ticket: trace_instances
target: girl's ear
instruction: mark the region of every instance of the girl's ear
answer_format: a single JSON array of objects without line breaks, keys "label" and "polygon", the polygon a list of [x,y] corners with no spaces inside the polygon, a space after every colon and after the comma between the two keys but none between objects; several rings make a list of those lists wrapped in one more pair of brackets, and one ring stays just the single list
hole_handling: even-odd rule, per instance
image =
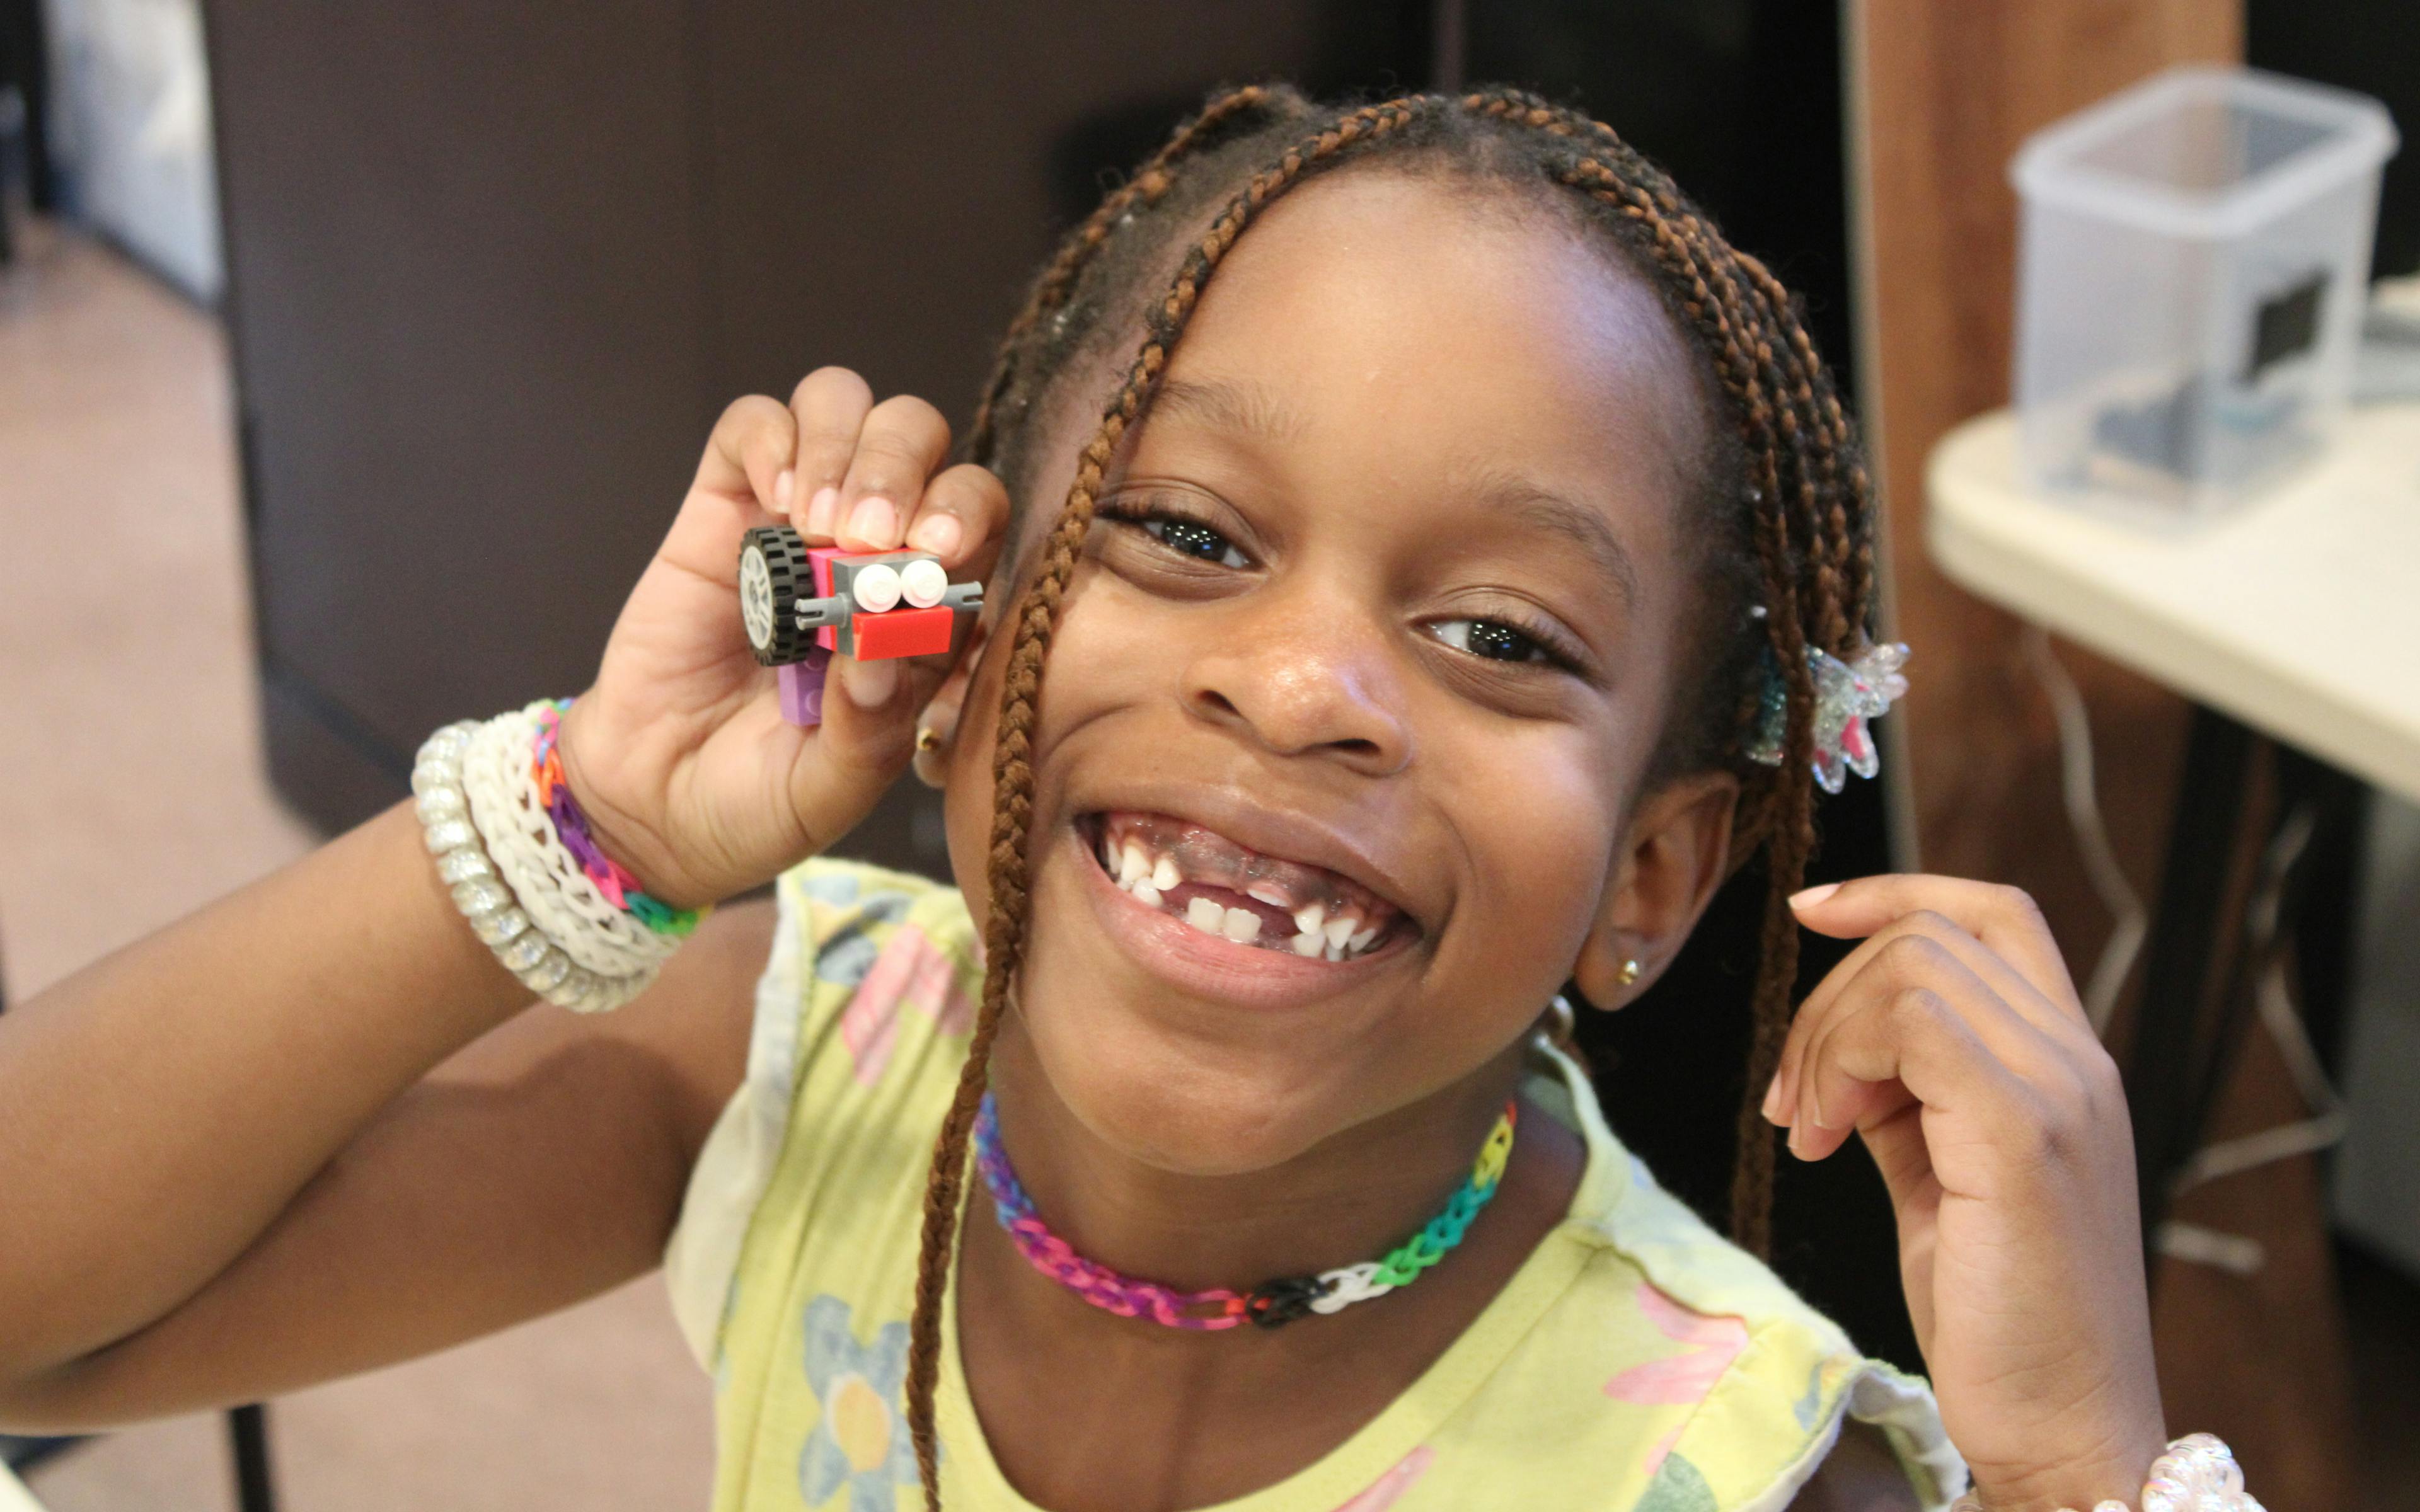
[{"label": "girl's ear", "polygon": [[1726,875],[1739,781],[1731,773],[1709,772],[1670,781],[1636,807],[1602,906],[1573,971],[1574,980],[1590,1004],[1615,1010],[1645,990],[1675,956]]},{"label": "girl's ear", "polygon": [[936,791],[943,789],[965,701],[974,674],[986,650],[991,630],[992,613],[988,601],[977,619],[953,666],[918,716],[912,767],[919,780]]}]

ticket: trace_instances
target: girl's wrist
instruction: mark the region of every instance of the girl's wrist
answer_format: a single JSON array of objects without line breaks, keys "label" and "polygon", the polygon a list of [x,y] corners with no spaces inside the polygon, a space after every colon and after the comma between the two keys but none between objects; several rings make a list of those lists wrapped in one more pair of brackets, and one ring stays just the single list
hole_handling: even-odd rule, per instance
[{"label": "girl's wrist", "polygon": [[2171,1448],[2164,1431],[2142,1432],[2137,1430],[2097,1453],[2049,1461],[2039,1468],[1998,1471],[1985,1466],[1975,1471],[1975,1486],[1952,1512],[2089,1512],[2114,1502],[2132,1512],[2144,1512],[2143,1492],[2155,1466]]},{"label": "girl's wrist", "polygon": [[570,702],[561,712],[555,748],[561,776],[598,850],[627,872],[644,893],[676,910],[703,910],[721,901],[722,894],[680,865],[656,829],[634,817],[597,783],[597,764],[588,758],[595,717],[590,694]]}]

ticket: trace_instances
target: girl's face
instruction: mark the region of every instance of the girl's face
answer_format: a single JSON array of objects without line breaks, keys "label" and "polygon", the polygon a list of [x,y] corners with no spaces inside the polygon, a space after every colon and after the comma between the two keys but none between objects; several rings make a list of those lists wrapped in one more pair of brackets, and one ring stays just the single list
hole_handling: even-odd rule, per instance
[{"label": "girl's face", "polygon": [[[1160,393],[1111,473],[1053,646],[1033,744],[1032,925],[1010,1036],[1093,1135],[1156,1167],[1202,1175],[1264,1169],[1473,1076],[1519,1039],[1615,913],[1637,851],[1628,813],[1671,701],[1691,581],[1674,532],[1704,426],[1697,374],[1655,295],[1572,227],[1496,188],[1358,169],[1316,181],[1280,202],[1229,254],[1175,352]],[[953,861],[981,920],[992,809],[989,764],[1007,636],[995,635],[976,672],[949,773]],[[1033,503],[1047,510],[1063,496],[1090,421],[1063,427]]]}]

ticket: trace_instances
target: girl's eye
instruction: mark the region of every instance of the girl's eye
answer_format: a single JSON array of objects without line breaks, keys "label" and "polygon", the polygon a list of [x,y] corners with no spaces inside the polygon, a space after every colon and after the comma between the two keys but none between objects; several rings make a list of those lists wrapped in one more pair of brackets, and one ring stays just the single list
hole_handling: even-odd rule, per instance
[{"label": "girl's eye", "polygon": [[1170,549],[1211,563],[1233,568],[1240,568],[1249,565],[1243,553],[1216,530],[1193,520],[1163,516],[1137,521],[1142,530]]},{"label": "girl's eye", "polygon": [[1552,663],[1556,658],[1542,642],[1518,629],[1497,621],[1481,619],[1460,619],[1437,623],[1432,632],[1445,644],[1483,659],[1514,663]]}]

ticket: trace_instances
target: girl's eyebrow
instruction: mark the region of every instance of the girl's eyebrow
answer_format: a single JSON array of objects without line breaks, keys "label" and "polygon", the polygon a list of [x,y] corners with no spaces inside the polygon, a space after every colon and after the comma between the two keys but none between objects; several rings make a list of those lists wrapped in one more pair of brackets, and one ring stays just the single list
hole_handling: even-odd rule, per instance
[{"label": "girl's eyebrow", "polygon": [[1171,378],[1161,384],[1153,400],[1153,409],[1159,414],[1184,416],[1203,424],[1279,446],[1299,440],[1307,423],[1264,387],[1249,379],[1220,379],[1191,381]]},{"label": "girl's eyebrow", "polygon": [[1516,473],[1493,469],[1478,477],[1473,495],[1485,508],[1509,515],[1521,523],[1571,541],[1611,581],[1625,611],[1635,607],[1640,589],[1635,562],[1601,512],[1575,501]]}]

